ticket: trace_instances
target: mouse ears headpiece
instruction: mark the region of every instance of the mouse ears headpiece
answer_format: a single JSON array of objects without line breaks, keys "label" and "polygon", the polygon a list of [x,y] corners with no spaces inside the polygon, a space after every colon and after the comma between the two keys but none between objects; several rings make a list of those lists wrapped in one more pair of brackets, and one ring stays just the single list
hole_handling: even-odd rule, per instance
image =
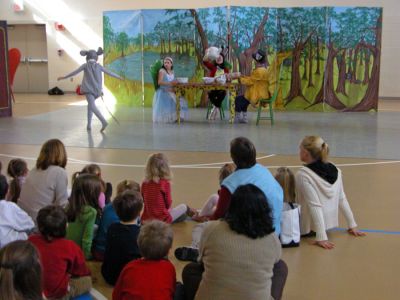
[{"label": "mouse ears headpiece", "polygon": [[103,54],[103,50],[100,46],[97,51],[95,50],[81,50],[80,53],[81,56],[86,56],[86,61],[90,60],[92,59],[97,61],[98,57],[98,56]]}]

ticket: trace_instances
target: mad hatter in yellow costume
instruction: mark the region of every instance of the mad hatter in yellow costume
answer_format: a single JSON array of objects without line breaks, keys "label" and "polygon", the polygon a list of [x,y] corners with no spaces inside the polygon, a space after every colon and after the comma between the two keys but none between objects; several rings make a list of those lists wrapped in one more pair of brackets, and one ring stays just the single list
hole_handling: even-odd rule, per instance
[{"label": "mad hatter in yellow costume", "polygon": [[235,98],[235,123],[248,123],[247,116],[247,109],[249,104],[252,104],[252,106],[257,107],[260,99],[268,99],[273,93],[276,87],[277,75],[277,71],[285,58],[289,57],[290,52],[279,53],[267,70],[265,61],[266,53],[260,49],[255,53],[252,56],[256,63],[255,68],[249,76],[240,76],[240,83],[246,86],[245,94]]}]

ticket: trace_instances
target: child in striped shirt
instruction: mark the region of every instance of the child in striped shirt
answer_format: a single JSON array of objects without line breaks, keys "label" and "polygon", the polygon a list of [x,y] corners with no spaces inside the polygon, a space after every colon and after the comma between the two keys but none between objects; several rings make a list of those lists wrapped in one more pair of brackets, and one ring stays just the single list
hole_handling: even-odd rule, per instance
[{"label": "child in striped shirt", "polygon": [[185,204],[181,204],[173,208],[172,206],[171,187],[170,181],[172,176],[168,160],[164,153],[157,153],[151,155],[148,159],[145,172],[145,179],[142,184],[141,190],[144,201],[144,211],[142,215],[142,221],[145,222],[148,220],[155,219],[170,223],[176,222],[184,220],[187,216],[191,217],[197,212]]}]

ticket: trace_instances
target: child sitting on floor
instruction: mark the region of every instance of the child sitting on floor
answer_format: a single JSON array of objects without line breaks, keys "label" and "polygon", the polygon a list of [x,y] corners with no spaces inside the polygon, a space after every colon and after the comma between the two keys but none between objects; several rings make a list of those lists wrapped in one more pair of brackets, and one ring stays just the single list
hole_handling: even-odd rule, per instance
[{"label": "child sitting on floor", "polygon": [[281,186],[283,190],[284,196],[284,202],[291,203],[295,203],[295,195],[296,197],[295,190],[295,177],[293,173],[289,168],[285,167],[281,167],[276,170],[275,178]]},{"label": "child sitting on floor", "polygon": [[36,247],[40,255],[43,272],[43,292],[47,299],[69,299],[88,292],[92,288],[92,283],[90,275],[90,270],[87,268],[82,250],[73,242],[65,238],[67,226],[67,217],[62,207],[55,205],[51,205],[43,208],[39,211],[37,218],[38,228],[41,234],[36,234],[29,237],[29,241]]},{"label": "child sitting on floor", "polygon": [[105,205],[109,203],[112,195],[112,187],[111,183],[107,182],[106,184],[102,178],[102,174],[100,166],[96,164],[89,164],[84,167],[81,172],[75,172],[72,177],[72,182],[71,180],[72,184],[78,176],[82,174],[92,174],[98,176],[101,181],[102,185],[102,190],[99,197],[98,204],[101,209],[102,209],[106,206]]},{"label": "child sitting on floor", "polygon": [[150,156],[147,161],[145,179],[142,185],[141,189],[144,200],[144,211],[142,217],[142,221],[145,222],[152,219],[157,219],[169,223],[180,221],[184,219],[186,215],[192,217],[195,213],[195,211],[185,204],[181,204],[174,208],[172,208],[171,186],[170,181],[171,177],[172,177],[167,157],[162,153],[158,153]]},{"label": "child sitting on floor", "polygon": [[144,299],[172,300],[174,296],[176,283],[176,274],[174,266],[167,258],[169,252],[172,246],[173,238],[173,231],[169,224],[156,220],[148,222],[142,226],[138,239],[138,245],[143,258],[135,260],[127,264],[121,273],[119,277],[113,292],[113,300]]},{"label": "child sitting on floor", "polygon": [[[106,243],[107,231],[111,224],[115,223],[120,221],[116,213],[112,203],[109,203],[104,207],[103,212],[95,238],[93,242],[93,246],[92,250],[93,258],[98,261],[103,261],[106,247]],[[124,180],[117,184],[117,197],[124,192],[128,190],[140,192],[140,185],[136,182],[132,180]],[[140,224],[140,220],[138,220],[138,224]]]},{"label": "child sitting on floor", "polygon": [[1,299],[14,300],[20,299],[39,300],[43,300],[42,289],[42,272],[38,252],[34,246],[27,241],[15,241],[0,249],[0,291]]},{"label": "child sitting on floor", "polygon": [[284,199],[283,207],[281,215],[281,231],[279,237],[283,248],[294,247],[298,247],[300,244],[300,206],[294,202],[296,202],[296,186],[295,177],[293,173],[289,168],[285,167],[279,167],[275,174],[275,178],[282,188],[283,192]]},{"label": "child sitting on floor", "polygon": [[[218,203],[219,193],[219,189],[217,194],[212,194],[206,202],[200,211],[193,216],[192,219],[199,222],[203,222],[208,220],[208,217],[212,216],[214,213]],[[235,171],[235,165],[232,163],[228,163],[223,165],[219,171],[219,185],[221,185],[222,181],[231,174]]]},{"label": "child sitting on floor", "polygon": [[92,242],[94,234],[94,228],[96,220],[101,215],[101,210],[98,205],[98,199],[102,189],[101,182],[98,176],[90,174],[82,174],[74,181],[71,194],[68,205],[66,210],[68,219],[67,238],[74,241],[83,251],[86,259],[91,259],[91,254]]},{"label": "child sitting on floor", "polygon": [[113,206],[121,222],[113,223],[109,228],[107,234],[106,248],[104,256],[104,261],[102,265],[101,271],[104,278],[107,283],[114,285],[116,282],[120,273],[126,264],[131,261],[140,258],[141,256],[137,243],[137,239],[139,234],[140,228],[137,224],[137,220],[139,217],[143,207],[143,201],[142,196],[139,192],[133,191],[127,191],[117,196],[113,202]]},{"label": "child sitting on floor", "polygon": [[8,190],[8,185],[7,178],[3,175],[1,174],[2,168],[2,164],[0,160],[0,184],[4,189]]},{"label": "child sitting on floor", "polygon": [[[193,227],[192,234],[192,243],[190,247],[178,247],[175,251],[175,255],[177,259],[184,261],[197,261],[198,255],[199,254],[198,250],[201,236],[204,229],[207,225],[207,222],[214,213],[216,209],[218,202],[220,189],[217,194],[212,194],[201,210],[194,216],[191,218],[194,220],[201,223]],[[221,185],[224,179],[234,172],[236,167],[233,163],[228,163],[223,165],[219,171],[219,184]]]},{"label": "child sitting on floor", "polygon": [[7,197],[7,200],[12,202],[17,203],[20,196],[22,183],[23,184],[24,183],[28,174],[28,167],[26,161],[25,161],[21,159],[13,159],[9,162],[7,170],[8,175],[13,179],[10,182],[9,189]]},{"label": "child sitting on floor", "polygon": [[16,240],[26,240],[28,237],[27,233],[32,230],[35,226],[33,221],[29,215],[19,207],[16,203],[9,201],[5,200],[8,188],[7,180],[1,181],[0,179],[0,248]]}]

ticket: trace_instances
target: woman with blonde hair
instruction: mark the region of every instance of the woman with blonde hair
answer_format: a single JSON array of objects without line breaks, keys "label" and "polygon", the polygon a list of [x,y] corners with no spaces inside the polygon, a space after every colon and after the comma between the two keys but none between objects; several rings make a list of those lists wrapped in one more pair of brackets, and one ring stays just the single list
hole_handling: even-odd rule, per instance
[{"label": "woman with blonde hair", "polygon": [[302,207],[300,223],[301,235],[306,236],[317,235],[314,244],[326,249],[330,249],[334,248],[334,244],[328,240],[326,230],[333,228],[338,226],[338,213],[339,207],[348,224],[348,233],[355,236],[364,236],[365,234],[357,229],[357,225],[355,221],[344,191],[341,171],[333,164],[328,161],[329,148],[327,143],[319,136],[307,136],[301,141],[299,154],[301,161],[306,164],[296,173],[296,200]]},{"label": "woman with blonde hair", "polygon": [[58,139],[50,139],[43,144],[38,158],[36,163],[36,167],[31,170],[28,175],[24,184],[22,185],[20,197],[18,205],[30,215],[33,220],[36,220],[37,214],[40,209],[50,204],[60,205],[64,207],[68,202],[68,193],[67,189],[68,181],[67,173],[65,169],[67,162],[67,154],[64,144]]}]

